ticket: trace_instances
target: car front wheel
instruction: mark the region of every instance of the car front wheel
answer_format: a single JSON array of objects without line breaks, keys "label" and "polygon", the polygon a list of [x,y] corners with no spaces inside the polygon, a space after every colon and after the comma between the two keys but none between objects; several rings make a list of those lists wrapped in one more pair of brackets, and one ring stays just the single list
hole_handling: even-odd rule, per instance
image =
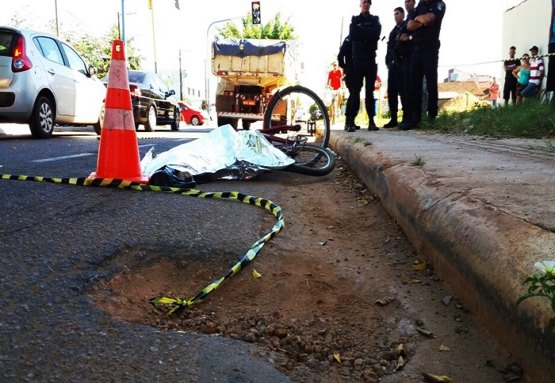
[{"label": "car front wheel", "polygon": [[36,102],[29,122],[31,133],[34,138],[47,138],[52,135],[54,127],[54,111],[52,106],[52,102],[47,96],[40,96]]},{"label": "car front wheel", "polygon": [[157,119],[155,106],[151,105],[149,107],[147,116],[147,120],[144,125],[145,127],[145,131],[149,132],[153,132],[157,124]]},{"label": "car front wheel", "polygon": [[103,127],[104,123],[105,105],[104,107],[104,103],[101,108],[101,111],[99,116],[99,120],[93,126],[95,131],[97,135],[101,135],[101,131]]},{"label": "car front wheel", "polygon": [[200,124],[200,119],[196,116],[192,116],[191,121],[191,125],[196,126]]},{"label": "car front wheel", "polygon": [[170,125],[172,131],[177,131],[179,130],[180,114],[178,108],[174,109],[174,118]]}]

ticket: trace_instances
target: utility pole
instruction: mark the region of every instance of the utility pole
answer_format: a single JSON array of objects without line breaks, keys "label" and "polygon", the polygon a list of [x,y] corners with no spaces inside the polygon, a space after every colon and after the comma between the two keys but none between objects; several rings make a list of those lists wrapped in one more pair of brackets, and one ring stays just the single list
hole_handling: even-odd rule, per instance
[{"label": "utility pole", "polygon": [[151,10],[152,33],[153,43],[153,47],[154,67],[154,72],[157,73],[157,58],[156,45],[155,28],[155,24],[154,11],[153,2],[152,0],[148,0],[149,9]]},{"label": "utility pole", "polygon": [[341,48],[343,42],[343,38],[344,22],[344,18],[342,15],[341,22],[340,35],[339,48]]},{"label": "utility pole", "polygon": [[182,65],[182,60],[181,49],[179,49],[179,77],[180,95],[180,100],[183,100],[183,84]]},{"label": "utility pole", "polygon": [[55,10],[55,14],[56,32],[56,36],[59,37],[59,24],[58,11],[57,0],[54,0]]},{"label": "utility pole", "polygon": [[[124,46],[126,41],[125,38],[125,11],[124,0],[121,0],[121,25],[122,23],[121,30],[121,38],[123,42]],[[119,21],[119,16],[118,18],[118,23]]]}]

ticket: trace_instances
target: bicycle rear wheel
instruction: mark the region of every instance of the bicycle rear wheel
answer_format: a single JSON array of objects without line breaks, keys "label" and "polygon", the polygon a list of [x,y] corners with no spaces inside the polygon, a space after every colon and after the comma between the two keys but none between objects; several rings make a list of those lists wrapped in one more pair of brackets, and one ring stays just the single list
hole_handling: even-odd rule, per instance
[{"label": "bicycle rear wheel", "polygon": [[[323,147],[327,147],[330,135],[330,121],[327,109],[318,95],[311,90],[305,87],[297,85],[284,88],[276,92],[270,101],[264,114],[264,129],[279,126],[284,126],[283,133],[275,135],[284,137],[296,134],[307,138],[307,142]],[[296,129],[292,129],[295,125]]]},{"label": "bicycle rear wheel", "polygon": [[306,144],[294,154],[289,153],[289,156],[295,160],[295,163],[284,169],[286,171],[308,175],[315,176],[323,176],[329,174],[333,169],[335,165],[335,157],[333,153],[330,149],[311,144]]}]

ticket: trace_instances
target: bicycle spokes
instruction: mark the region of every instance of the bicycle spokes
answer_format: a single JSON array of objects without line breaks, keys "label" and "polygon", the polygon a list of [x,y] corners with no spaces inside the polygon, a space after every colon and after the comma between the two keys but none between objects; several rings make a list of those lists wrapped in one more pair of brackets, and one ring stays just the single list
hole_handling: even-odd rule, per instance
[{"label": "bicycle spokes", "polygon": [[301,86],[292,86],[281,90],[274,95],[270,101],[264,115],[263,133],[279,135],[284,134],[284,130],[288,132],[297,131],[299,136],[305,136],[308,142],[320,146],[325,147],[328,145],[330,132],[330,122],[327,110],[321,99],[311,90]]}]

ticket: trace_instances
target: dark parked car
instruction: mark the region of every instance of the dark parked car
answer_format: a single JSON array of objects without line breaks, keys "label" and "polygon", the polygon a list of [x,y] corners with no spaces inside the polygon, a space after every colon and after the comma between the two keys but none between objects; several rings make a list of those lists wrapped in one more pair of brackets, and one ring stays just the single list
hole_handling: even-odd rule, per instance
[{"label": "dark parked car", "polygon": [[170,125],[172,130],[178,130],[180,118],[179,108],[175,96],[175,90],[169,88],[165,81],[156,73],[131,70],[128,75],[129,79],[135,123],[136,127],[140,124],[144,125],[146,131],[151,132],[158,125]]},{"label": "dark parked car", "polygon": [[[175,90],[171,89],[163,79],[157,74],[153,72],[130,70],[128,73],[128,77],[133,109],[134,118],[136,129],[142,124],[147,132],[152,132],[157,125],[170,125],[172,130],[179,130],[180,115],[179,108],[175,96]],[[104,81],[107,85],[108,78],[106,77]]]}]

